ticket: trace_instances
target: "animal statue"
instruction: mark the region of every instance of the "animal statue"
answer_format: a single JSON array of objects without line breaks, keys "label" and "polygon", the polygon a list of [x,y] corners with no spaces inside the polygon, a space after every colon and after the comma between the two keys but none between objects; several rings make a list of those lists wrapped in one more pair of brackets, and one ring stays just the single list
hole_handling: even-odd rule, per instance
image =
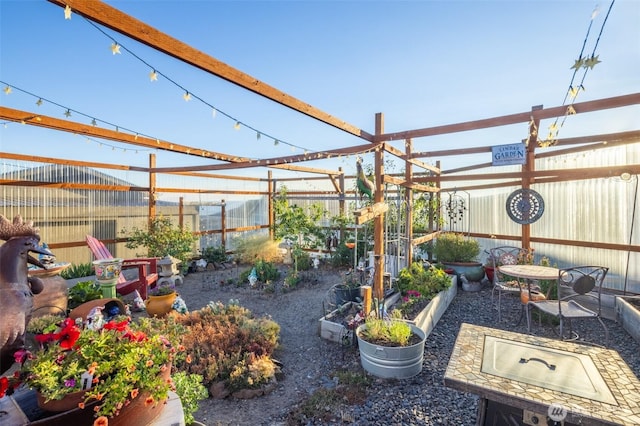
[{"label": "animal statue", "polygon": [[50,256],[54,256],[49,250],[40,246],[39,229],[33,227],[33,221],[24,222],[20,216],[15,216],[13,223],[0,214],[0,240],[7,241],[0,246],[0,375],[9,369],[14,362],[13,356],[16,351],[24,347],[24,338],[27,325],[31,318],[33,303],[33,295],[41,292],[44,288],[44,283],[40,278],[28,276],[28,263],[44,268],[43,264],[28,253],[34,252]]},{"label": "animal statue", "polygon": [[357,172],[357,176],[356,181],[358,190],[360,194],[360,200],[362,200],[363,195],[367,195],[370,201],[373,199],[373,195],[375,191],[375,187],[373,182],[367,179],[366,175],[365,175],[361,164],[361,160],[358,158],[356,161]]}]

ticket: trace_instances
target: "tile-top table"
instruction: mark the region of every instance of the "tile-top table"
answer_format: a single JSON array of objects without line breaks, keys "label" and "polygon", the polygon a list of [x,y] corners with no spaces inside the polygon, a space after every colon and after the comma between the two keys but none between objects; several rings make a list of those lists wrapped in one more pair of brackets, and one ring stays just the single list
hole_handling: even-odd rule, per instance
[{"label": "tile-top table", "polygon": [[640,381],[616,351],[601,348],[467,324],[462,324],[443,380],[447,386],[462,391],[480,395],[477,424],[504,424],[506,417],[517,424],[546,424],[548,415],[554,420],[562,419],[565,425],[640,425]]}]

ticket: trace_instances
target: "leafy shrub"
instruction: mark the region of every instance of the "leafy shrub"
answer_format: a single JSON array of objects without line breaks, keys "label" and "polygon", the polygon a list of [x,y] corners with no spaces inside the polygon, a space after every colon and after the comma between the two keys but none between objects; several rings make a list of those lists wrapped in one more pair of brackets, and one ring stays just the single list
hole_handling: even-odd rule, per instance
[{"label": "leafy shrub", "polygon": [[280,271],[276,267],[274,263],[265,260],[260,258],[253,264],[253,268],[247,269],[241,273],[240,278],[240,283],[246,283],[250,274],[252,269],[255,268],[257,276],[259,282],[265,283],[276,280],[280,278]]},{"label": "leafy shrub", "polygon": [[478,241],[473,238],[468,238],[459,233],[448,232],[439,235],[434,245],[433,252],[438,262],[470,262],[475,261],[480,253],[480,246]]},{"label": "leafy shrub", "polygon": [[193,233],[188,230],[179,228],[173,225],[169,217],[160,215],[151,219],[148,229],[143,229],[134,227],[129,236],[126,228],[120,232],[126,236],[128,240],[125,246],[130,249],[135,249],[142,246],[147,248],[147,256],[152,257],[159,257],[172,256],[181,260],[184,267],[188,267],[188,262],[190,255],[194,250],[194,244],[197,238]]},{"label": "leafy shrub", "polygon": [[191,362],[178,365],[178,370],[202,375],[204,385],[208,388],[217,383],[224,383],[225,388],[230,392],[245,388],[257,388],[272,381],[278,368],[271,357],[278,344],[280,329],[278,324],[268,318],[254,318],[250,311],[238,305],[236,300],[226,305],[220,302],[210,304],[200,310],[191,312],[176,319],[189,328],[190,332],[184,335],[182,343],[191,355]]},{"label": "leafy shrub", "polygon": [[401,269],[398,276],[398,288],[403,294],[410,290],[416,291],[425,297],[431,298],[440,292],[450,287],[452,283],[450,276],[442,269],[431,266],[425,269],[422,262],[413,262],[409,267]]},{"label": "leafy shrub", "polygon": [[202,252],[202,257],[209,263],[223,263],[227,261],[228,257],[225,246],[219,245],[221,246],[214,246],[206,247]]},{"label": "leafy shrub", "polygon": [[72,264],[67,268],[63,270],[60,274],[61,278],[68,279],[80,278],[94,275],[95,273],[93,267],[91,263],[82,263],[80,264]]},{"label": "leafy shrub", "polygon": [[185,424],[188,425],[192,424],[195,420],[193,414],[199,409],[198,402],[199,401],[208,397],[208,391],[202,384],[202,376],[197,374],[190,374],[180,371],[173,374],[172,378],[183,409]]},{"label": "leafy shrub", "polygon": [[86,302],[93,300],[102,298],[102,291],[99,283],[93,280],[79,282],[68,290],[68,309],[73,309]]}]

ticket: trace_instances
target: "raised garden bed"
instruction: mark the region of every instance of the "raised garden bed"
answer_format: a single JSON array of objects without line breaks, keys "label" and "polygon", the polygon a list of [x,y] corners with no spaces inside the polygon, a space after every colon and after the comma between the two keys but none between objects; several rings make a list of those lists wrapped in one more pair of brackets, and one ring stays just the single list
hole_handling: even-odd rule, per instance
[{"label": "raised garden bed", "polygon": [[[346,325],[346,322],[361,310],[361,304],[354,302],[349,302],[337,309],[326,315],[319,320],[319,333],[321,337],[340,344],[348,345],[353,343],[354,335],[354,330],[349,329]],[[444,313],[457,293],[457,284],[456,277],[453,275],[451,287],[437,294],[410,322],[414,324],[419,328],[428,336]],[[400,300],[400,293],[394,293],[385,299],[385,305],[388,309]]]},{"label": "raised garden bed", "polygon": [[617,319],[622,325],[625,330],[640,344],[640,296],[632,297],[619,297],[621,296],[615,298],[615,306]]}]

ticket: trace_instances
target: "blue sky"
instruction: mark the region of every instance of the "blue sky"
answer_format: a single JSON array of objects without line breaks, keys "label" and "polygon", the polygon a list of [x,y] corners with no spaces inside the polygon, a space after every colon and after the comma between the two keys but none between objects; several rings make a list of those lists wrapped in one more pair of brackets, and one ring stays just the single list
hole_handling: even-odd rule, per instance
[{"label": "blue sky", "polygon": [[[533,105],[562,106],[572,75],[571,67],[580,54],[594,8],[599,7],[582,56],[591,55],[611,2],[573,1],[151,1],[105,1],[112,6],[272,86],[372,134],[376,112],[385,113],[385,132],[415,129],[529,111]],[[239,156],[263,158],[302,154],[300,147],[313,151],[363,144],[360,140],[153,50],[108,29],[96,27],[77,14],[65,21],[63,9],[45,1],[0,1],[0,81],[16,88],[8,95],[0,91],[2,106],[32,111],[64,119],[65,107],[88,115],[73,113],[68,119],[88,123],[92,118],[151,137]],[[602,62],[586,73],[578,102],[640,92],[640,0],[616,0],[594,52]],[[0,149],[4,152],[145,166],[149,159],[145,150],[108,141],[90,140],[69,134],[10,123],[0,129]],[[421,151],[516,143],[527,136],[526,124],[414,140],[414,149]],[[560,131],[559,138],[639,129],[640,109],[636,107],[570,117]],[[157,152],[157,166],[210,164],[215,161]],[[183,101],[183,90],[161,76],[153,83],[149,78],[150,68],[139,59],[234,119],[230,119],[197,100]],[[355,172],[355,158],[308,162],[304,165]],[[135,54],[112,55],[110,37]],[[256,133],[245,126],[234,130],[235,119],[266,134],[257,141]],[[443,158],[443,169],[456,167],[456,158]],[[490,162],[489,154],[465,161]],[[264,177],[264,170],[258,170],[245,173]],[[38,97],[51,101],[36,107]],[[273,137],[284,142],[274,146]],[[584,71],[575,76],[580,82]]]}]

